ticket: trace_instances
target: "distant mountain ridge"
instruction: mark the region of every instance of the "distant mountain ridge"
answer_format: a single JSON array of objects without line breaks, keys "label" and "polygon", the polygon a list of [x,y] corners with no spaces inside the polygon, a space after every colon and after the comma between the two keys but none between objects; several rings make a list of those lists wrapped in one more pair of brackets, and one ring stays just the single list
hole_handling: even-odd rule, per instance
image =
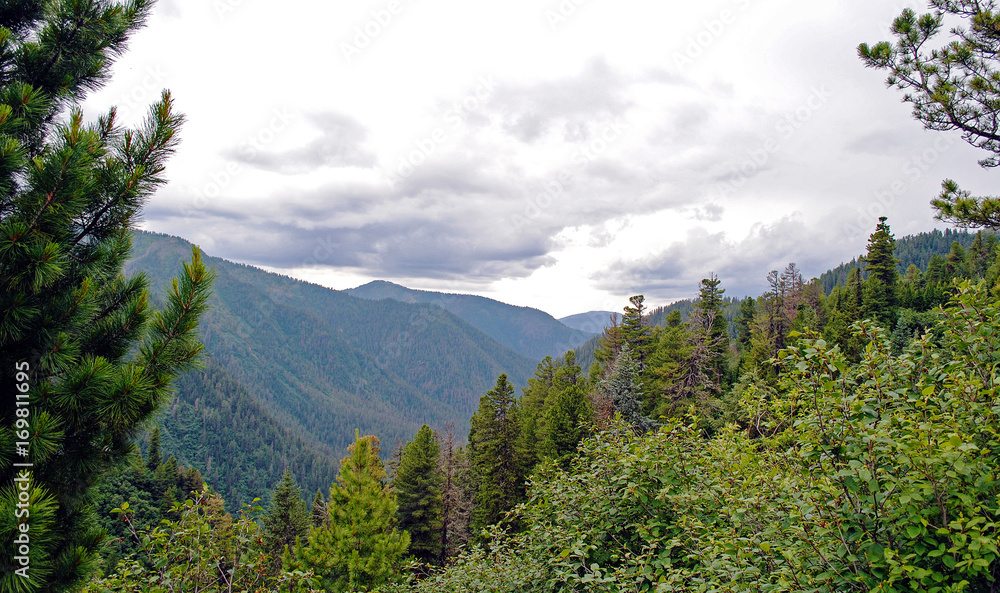
[{"label": "distant mountain ridge", "polygon": [[616,320],[620,321],[621,317],[621,313],[606,311],[591,311],[589,312],[576,314],[565,317],[559,319],[560,322],[569,327],[596,335],[602,333],[605,327],[611,323],[612,315]]},{"label": "distant mountain ridge", "polygon": [[[511,350],[447,310],[431,304],[366,299],[206,255],[205,263],[217,273],[210,306],[199,327],[205,348],[206,370],[188,374],[176,383],[177,398],[161,418],[165,453],[175,455],[181,463],[198,467],[234,509],[258,492],[250,484],[275,484],[286,466],[291,467],[307,492],[328,488],[334,477],[328,471],[344,454],[356,431],[380,436],[386,456],[398,441],[410,440],[422,423],[440,428],[452,421],[461,435],[482,396],[494,385],[498,375],[506,372],[515,386],[524,385],[539,361]],[[181,238],[136,231],[127,272],[143,271],[150,279],[155,300],[191,254],[192,245]],[[244,418],[254,418],[252,428]]]},{"label": "distant mountain ridge", "polygon": [[574,348],[603,330],[603,326],[593,331],[583,331],[565,325],[547,313],[534,308],[514,306],[481,296],[444,293],[412,289],[386,281],[378,280],[344,291],[353,296],[372,300],[389,299],[406,303],[428,303],[436,305],[459,317],[516,352],[536,360],[549,356],[557,357]]}]

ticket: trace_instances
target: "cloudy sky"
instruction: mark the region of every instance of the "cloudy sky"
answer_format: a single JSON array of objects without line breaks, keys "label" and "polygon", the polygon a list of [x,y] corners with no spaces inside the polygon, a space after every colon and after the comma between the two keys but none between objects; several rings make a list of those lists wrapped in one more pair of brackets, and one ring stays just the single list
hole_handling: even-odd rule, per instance
[{"label": "cloudy sky", "polygon": [[115,67],[113,81],[84,106],[93,116],[114,103],[127,121],[138,122],[162,88],[169,88],[186,118],[180,150],[168,165],[169,182],[145,209],[144,228],[185,237],[212,254],[342,289],[379,278],[422,289],[479,294],[563,316],[589,310],[619,310],[631,294],[643,293],[652,306],[695,295],[699,280],[714,271],[730,296],[762,293],[767,272],[793,261],[810,277],[862,252],[879,215],[887,216],[897,238],[936,227],[928,202],[948,176],[974,192],[990,193],[995,173],[975,165],[984,155],[954,135],[924,131],[896,91],[885,89],[884,73],[865,69],[855,54],[858,43],[887,39],[890,22],[906,5],[923,9],[925,2],[894,0],[803,2],[799,0],[504,0],[357,0],[350,2],[239,0],[161,0],[153,17]]}]

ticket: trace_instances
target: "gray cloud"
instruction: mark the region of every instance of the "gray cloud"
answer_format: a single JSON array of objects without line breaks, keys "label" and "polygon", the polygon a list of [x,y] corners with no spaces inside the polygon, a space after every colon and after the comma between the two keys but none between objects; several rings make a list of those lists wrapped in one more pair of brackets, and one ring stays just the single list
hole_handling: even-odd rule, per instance
[{"label": "gray cloud", "polygon": [[504,130],[522,142],[527,143],[535,142],[552,130],[562,128],[563,141],[574,142],[590,138],[594,132],[594,123],[598,116],[621,116],[631,103],[626,90],[630,82],[603,59],[593,59],[580,74],[528,86],[500,86],[489,107],[499,112]]},{"label": "gray cloud", "polygon": [[362,147],[368,135],[367,129],[354,118],[333,112],[311,113],[305,117],[320,135],[314,139],[298,148],[282,151],[269,151],[266,146],[260,147],[247,144],[238,149],[231,149],[225,153],[227,157],[254,168],[286,174],[299,174],[311,172],[322,167],[343,167],[347,166],[370,167],[375,163],[375,156]]},{"label": "gray cloud", "polygon": [[691,231],[684,239],[673,243],[662,251],[631,261],[617,261],[609,268],[593,275],[596,286],[614,293],[635,293],[640,290],[653,302],[667,302],[693,296],[701,279],[713,272],[721,279],[727,295],[740,297],[748,295],[756,296],[764,291],[766,274],[771,269],[782,269],[788,262],[795,262],[807,276],[816,276],[829,268],[830,253],[838,253],[833,235],[805,224],[798,216],[791,215],[770,224],[757,224],[748,237],[738,242],[730,241],[723,233],[710,233],[701,228]]}]

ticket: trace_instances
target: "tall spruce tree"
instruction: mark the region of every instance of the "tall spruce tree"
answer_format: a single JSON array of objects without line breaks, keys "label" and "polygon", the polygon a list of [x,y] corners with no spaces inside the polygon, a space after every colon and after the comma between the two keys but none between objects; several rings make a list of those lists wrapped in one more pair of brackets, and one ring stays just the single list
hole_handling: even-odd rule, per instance
[{"label": "tall spruce tree", "polygon": [[545,415],[539,450],[543,456],[556,459],[560,459],[575,452],[577,446],[587,433],[586,423],[590,422],[592,415],[591,405],[587,397],[587,383],[581,375],[582,369],[576,365],[575,351],[568,351],[564,357],[563,363],[557,371],[554,383],[555,388]]},{"label": "tall spruce tree", "polygon": [[470,461],[476,480],[473,509],[470,521],[470,527],[474,537],[478,537],[482,529],[498,522],[504,515],[524,498],[525,488],[524,468],[517,449],[517,441],[520,430],[518,407],[514,397],[514,390],[504,373],[498,377],[495,387],[481,398],[479,408],[471,419],[469,439]]},{"label": "tall spruce tree", "polygon": [[728,335],[726,331],[727,321],[723,314],[723,306],[722,295],[726,290],[719,288],[721,281],[714,273],[708,278],[702,279],[699,288],[699,297],[694,304],[695,311],[691,321],[693,328],[692,334],[705,343],[707,371],[718,391],[722,388],[723,378],[729,344]]},{"label": "tall spruce tree", "polygon": [[644,295],[636,295],[629,298],[630,305],[625,306],[621,326],[621,336],[624,343],[628,345],[642,372],[650,343],[650,328],[644,324],[645,310]]},{"label": "tall spruce tree", "polygon": [[623,420],[628,423],[637,434],[643,434],[656,428],[656,424],[642,413],[642,388],[639,375],[639,367],[628,345],[624,345],[606,377],[599,382],[598,389],[611,401],[614,411],[620,414]]},{"label": "tall spruce tree", "polygon": [[310,522],[305,503],[301,498],[301,491],[294,478],[290,469],[286,469],[282,477],[276,486],[271,498],[267,512],[263,517],[263,549],[272,561],[274,569],[280,568],[282,555],[286,546],[294,546],[296,539],[307,534]]},{"label": "tall spruce tree", "polygon": [[397,494],[398,504],[399,528],[407,531],[410,535],[410,553],[422,563],[435,563],[440,561],[442,553],[443,503],[442,497],[443,477],[439,467],[440,457],[440,446],[432,430],[426,425],[422,425],[412,441],[406,444],[393,484]]},{"label": "tall spruce tree", "polygon": [[147,469],[151,472],[155,472],[158,467],[164,462],[160,448],[160,429],[158,426],[153,429],[149,439],[146,463]]},{"label": "tall spruce tree", "polygon": [[[146,198],[163,182],[164,161],[174,151],[182,118],[174,112],[172,98],[165,92],[139,130],[123,130],[112,110],[88,124],[79,108],[87,92],[101,87],[132,34],[143,25],[152,8],[152,0],[55,2],[22,0],[0,8],[0,300],[0,516],[14,518],[18,498],[14,478],[30,474],[31,513],[28,520],[30,541],[29,568],[22,577],[12,544],[0,548],[0,589],[13,592],[74,590],[96,570],[103,536],[91,509],[90,492],[95,483],[134,448],[135,437],[169,397],[171,380],[194,361],[201,348],[195,336],[197,321],[208,300],[210,276],[197,253],[173,287],[164,311],[152,312],[145,277],[121,275],[130,247],[129,231]],[[0,521],[0,541],[12,542],[19,530],[17,521]],[[14,463],[31,463],[31,468],[15,467]]]},{"label": "tall spruce tree", "polygon": [[896,317],[899,285],[899,274],[897,268],[899,260],[894,257],[895,241],[886,222],[886,217],[880,217],[874,233],[870,236],[866,255],[862,258],[867,276],[862,291],[863,317],[876,319],[890,329]]}]

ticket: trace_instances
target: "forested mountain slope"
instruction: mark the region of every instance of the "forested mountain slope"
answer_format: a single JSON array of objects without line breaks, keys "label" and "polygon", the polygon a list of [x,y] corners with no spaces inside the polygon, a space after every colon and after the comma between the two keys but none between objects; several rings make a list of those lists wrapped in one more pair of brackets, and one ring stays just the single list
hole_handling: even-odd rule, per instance
[{"label": "forested mountain slope", "polygon": [[[931,259],[935,255],[945,256],[951,251],[953,243],[957,243],[964,248],[969,248],[975,240],[976,233],[965,230],[946,229],[942,231],[936,229],[931,231],[903,237],[896,240],[896,248],[894,255],[899,261],[897,268],[900,274],[904,274],[910,265],[914,265],[922,270],[926,270]],[[848,262],[844,263],[820,275],[819,280],[825,292],[829,293],[834,286],[845,283],[848,276],[853,269],[860,266],[859,258],[855,258]]]},{"label": "forested mountain slope", "polygon": [[559,318],[560,322],[569,327],[594,334],[598,334],[602,333],[605,326],[609,324],[612,316],[620,319],[621,313],[606,311],[592,311]]},{"label": "forested mountain slope", "polygon": [[592,331],[585,331],[568,327],[547,313],[534,308],[514,306],[480,296],[442,293],[412,289],[385,281],[374,281],[367,284],[345,291],[353,296],[370,300],[389,299],[409,303],[430,303],[444,308],[492,337],[512,350],[536,360],[549,356],[559,356],[603,330],[601,325]]},{"label": "forested mountain slope", "polygon": [[[517,385],[524,384],[538,362],[510,350],[441,307],[428,304],[366,299],[208,256],[205,263],[217,272],[211,306],[200,325],[210,367],[204,372],[191,374],[178,382],[177,406],[200,405],[227,397],[215,392],[221,383],[229,394],[244,392],[275,425],[261,434],[276,440],[268,447],[286,451],[289,438],[299,439],[308,449],[341,458],[356,432],[379,435],[388,452],[397,441],[409,439],[424,422],[437,427],[451,421],[464,428],[480,399],[502,372]],[[210,423],[206,416],[198,430],[196,417],[188,413],[183,427],[179,416],[164,415],[165,443],[177,443],[179,451],[163,450],[206,470],[209,439],[226,447],[214,453],[209,482],[231,484],[241,496],[251,494],[251,486],[226,473],[261,467],[242,421]],[[156,295],[190,255],[191,244],[176,237],[140,232],[135,235],[130,269],[146,271]],[[283,463],[269,461],[261,483],[272,484],[280,477]],[[322,465],[326,462],[301,458],[300,464]],[[232,434],[209,434],[209,425]],[[238,507],[239,498],[230,494],[226,502]],[[304,468],[294,468],[299,476],[312,473]],[[328,487],[332,474],[322,479]]]}]

